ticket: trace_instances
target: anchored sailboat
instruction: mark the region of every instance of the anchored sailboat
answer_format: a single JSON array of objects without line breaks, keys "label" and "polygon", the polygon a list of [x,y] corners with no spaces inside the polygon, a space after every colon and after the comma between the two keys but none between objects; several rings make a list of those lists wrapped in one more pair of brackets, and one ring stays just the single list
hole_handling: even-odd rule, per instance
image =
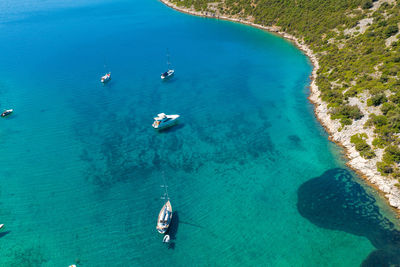
[{"label": "anchored sailboat", "polygon": [[101,77],[100,81],[104,84],[111,80],[111,72],[106,73],[104,76]]},{"label": "anchored sailboat", "polygon": [[[106,74],[102,76],[100,80],[101,82],[101,83],[105,84],[111,80],[111,72],[107,72]],[[105,58],[104,60],[104,69],[107,69],[107,64],[106,66]]]},{"label": "anchored sailboat", "polygon": [[1,115],[1,117],[5,117],[9,115],[13,112],[13,109],[7,109],[9,110],[5,110]]},{"label": "anchored sailboat", "polygon": [[164,205],[161,210],[159,214],[157,223],[157,227],[156,227],[159,233],[164,234],[165,234],[169,227],[172,217],[172,207],[170,201],[168,200]]},{"label": "anchored sailboat", "polygon": [[169,57],[169,53],[167,49],[167,65],[168,67],[167,71],[161,74],[161,79],[163,80],[168,78],[172,76],[173,76],[175,71],[172,69],[171,68],[170,60]]},{"label": "anchored sailboat", "polygon": [[156,228],[160,234],[165,234],[169,227],[172,219],[172,207],[169,198],[168,194],[167,185],[166,185],[164,176],[163,174],[164,184],[162,187],[166,188],[165,189],[164,197],[161,198],[167,200],[163,207],[161,209],[157,220],[157,224]]}]

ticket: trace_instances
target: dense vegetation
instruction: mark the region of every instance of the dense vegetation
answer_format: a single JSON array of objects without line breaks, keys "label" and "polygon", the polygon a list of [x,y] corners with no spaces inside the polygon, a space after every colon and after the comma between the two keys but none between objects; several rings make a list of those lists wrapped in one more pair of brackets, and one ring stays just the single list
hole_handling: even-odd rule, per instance
[{"label": "dense vegetation", "polygon": [[353,120],[357,120],[363,117],[363,115],[360,110],[358,106],[342,105],[332,109],[332,118],[335,119],[339,119],[343,126],[344,125],[351,125],[353,121]]},{"label": "dense vegetation", "polygon": [[[400,176],[398,165],[399,161],[400,129],[400,55],[399,27],[400,21],[400,0],[242,0],[171,0],[178,5],[218,15],[223,14],[252,21],[259,24],[270,26],[278,26],[283,30],[301,39],[312,49],[319,59],[320,67],[316,81],[322,94],[322,99],[327,102],[331,112],[331,117],[340,121],[344,127],[351,124],[365,115],[369,117],[365,127],[373,127],[375,136],[371,136],[373,149],[384,148],[384,155],[381,162],[377,164],[378,169],[382,174],[396,177]],[[367,158],[375,156],[371,146],[367,142],[368,136],[359,135],[353,136],[352,141],[362,156]],[[348,104],[350,99],[365,94],[369,99],[360,103],[379,110],[378,114],[362,114],[358,106]]]},{"label": "dense vegetation", "polygon": [[357,134],[352,136],[351,138],[351,142],[355,145],[356,150],[359,151],[361,156],[368,159],[376,156],[374,152],[372,150],[370,146],[370,145],[367,144],[366,140],[368,136],[364,133],[360,133],[362,134]]}]

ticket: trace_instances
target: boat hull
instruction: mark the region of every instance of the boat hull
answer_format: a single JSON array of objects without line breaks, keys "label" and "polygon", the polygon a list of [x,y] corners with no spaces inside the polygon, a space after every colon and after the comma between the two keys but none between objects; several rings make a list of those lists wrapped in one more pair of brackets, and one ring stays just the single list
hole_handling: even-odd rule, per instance
[{"label": "boat hull", "polygon": [[178,120],[176,119],[172,121],[167,123],[163,123],[162,125],[156,126],[153,125],[153,128],[157,130],[160,130],[168,128],[173,126],[177,124],[178,122]]},{"label": "boat hull", "polygon": [[178,122],[179,115],[167,115],[170,120],[166,122],[160,122],[159,124],[153,123],[152,127],[157,130],[161,130],[164,129],[171,127],[177,124]]},{"label": "boat hull", "polygon": [[100,82],[104,84],[110,81],[111,79],[111,73],[109,73],[107,74],[102,77],[101,77],[100,81],[102,81]]},{"label": "boat hull", "polygon": [[1,115],[1,117],[4,117],[8,116],[13,113],[13,110],[12,109],[4,111]]},{"label": "boat hull", "polygon": [[172,219],[172,207],[170,201],[168,200],[164,205],[161,210],[158,217],[156,229],[161,234],[165,234],[169,227],[170,223]]},{"label": "boat hull", "polygon": [[165,80],[173,76],[174,74],[174,70],[169,70],[168,72],[161,74],[161,79],[164,80]]}]

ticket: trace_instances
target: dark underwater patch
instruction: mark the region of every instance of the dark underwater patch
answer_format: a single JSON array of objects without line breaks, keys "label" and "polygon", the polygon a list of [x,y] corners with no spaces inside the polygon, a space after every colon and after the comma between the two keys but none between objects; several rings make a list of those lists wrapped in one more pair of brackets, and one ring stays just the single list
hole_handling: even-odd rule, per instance
[{"label": "dark underwater patch", "polygon": [[27,267],[42,266],[48,261],[44,256],[39,246],[33,246],[31,247],[26,247],[24,248],[20,247],[13,249],[15,250],[10,251],[9,255],[8,255],[10,259],[7,265],[10,266],[25,266]]},{"label": "dark underwater patch", "polygon": [[367,237],[376,249],[363,261],[362,266],[400,266],[400,232],[395,229],[393,224],[379,212],[379,207],[375,204],[376,200],[364,190],[361,185],[355,182],[350,172],[344,169],[336,168],[327,171],[320,176],[312,179],[302,184],[298,190],[298,198],[297,207],[300,214],[319,227],[335,230],[341,230],[355,235]]},{"label": "dark underwater patch", "polygon": [[[262,123],[248,127],[254,123],[247,120],[243,113],[238,113],[232,116],[230,120],[211,120],[207,117],[207,127],[199,127],[188,121],[177,125],[164,132],[155,132],[148,124],[134,123],[126,116],[119,117],[112,113],[105,113],[99,122],[95,119],[89,123],[81,124],[75,128],[77,138],[84,144],[80,157],[88,166],[85,172],[85,176],[89,182],[106,190],[114,184],[132,179],[145,179],[154,171],[160,171],[165,169],[180,170],[189,174],[197,172],[203,166],[210,163],[223,164],[242,164],[251,160],[260,159],[271,161],[276,160],[278,153],[268,131],[270,124],[266,114],[257,114],[262,117]],[[132,110],[128,117],[134,116],[136,111]]]},{"label": "dark underwater patch", "polygon": [[10,233],[12,232],[10,231],[4,231],[0,232],[0,238],[1,238],[9,234]]},{"label": "dark underwater patch", "polygon": [[301,138],[297,135],[289,135],[288,137],[290,148],[299,149],[303,149],[302,142]]},{"label": "dark underwater patch", "polygon": [[167,245],[169,250],[170,249],[175,249],[176,237],[178,232],[179,224],[179,216],[177,211],[174,211],[172,217],[171,223],[169,228],[168,229],[166,235],[167,233],[170,237],[170,241],[171,240]]}]

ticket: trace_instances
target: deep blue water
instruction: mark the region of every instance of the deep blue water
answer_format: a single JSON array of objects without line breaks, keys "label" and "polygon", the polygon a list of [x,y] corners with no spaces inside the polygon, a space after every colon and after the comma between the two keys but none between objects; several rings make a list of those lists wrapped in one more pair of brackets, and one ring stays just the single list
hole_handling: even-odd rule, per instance
[{"label": "deep blue water", "polygon": [[[398,234],[393,214],[382,199],[345,168],[340,149],[328,141],[326,133],[314,118],[311,104],[307,101],[309,77],[312,68],[306,57],[289,42],[260,30],[232,23],[189,16],[170,9],[155,0],[123,0],[45,1],[7,0],[0,3],[0,109],[14,108],[14,115],[0,121],[1,152],[0,171],[0,222],[7,226],[0,234],[0,266],[67,266],[76,262],[81,266],[237,266],[349,266],[398,263]],[[162,205],[162,172],[166,175],[175,218],[171,227],[172,243],[169,247],[161,243],[162,237],[155,229],[157,215]],[[182,115],[180,125],[158,134],[151,127],[152,117],[161,112]],[[159,75],[166,67],[166,48],[177,74],[169,82],[161,82]],[[99,83],[99,78],[110,70],[114,79],[105,86]]]}]

